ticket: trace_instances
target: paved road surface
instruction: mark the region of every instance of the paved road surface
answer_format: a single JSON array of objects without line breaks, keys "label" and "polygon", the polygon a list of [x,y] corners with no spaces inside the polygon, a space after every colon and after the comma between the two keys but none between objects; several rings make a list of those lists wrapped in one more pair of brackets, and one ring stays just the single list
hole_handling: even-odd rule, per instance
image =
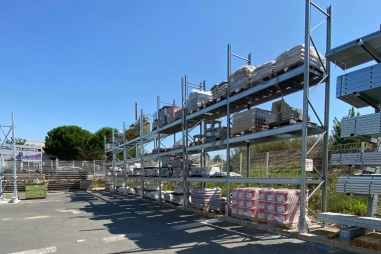
[{"label": "paved road surface", "polygon": [[18,204],[0,204],[0,253],[38,254],[47,253],[143,253],[178,253],[182,254],[223,253],[276,253],[309,254],[328,253],[343,254],[347,252],[277,235],[271,235],[266,232],[221,221],[205,218],[191,213],[167,208],[139,199],[126,197],[103,192],[78,192],[74,193],[49,193],[47,199],[25,200]]}]

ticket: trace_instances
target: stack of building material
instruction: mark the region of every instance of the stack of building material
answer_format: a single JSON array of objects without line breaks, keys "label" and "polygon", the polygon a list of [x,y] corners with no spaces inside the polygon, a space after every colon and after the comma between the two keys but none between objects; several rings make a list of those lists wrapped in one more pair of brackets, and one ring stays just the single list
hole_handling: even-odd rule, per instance
[{"label": "stack of building material", "polygon": [[169,169],[167,168],[161,168],[161,177],[169,177]]},{"label": "stack of building material", "polygon": [[251,81],[254,84],[260,84],[268,80],[273,77],[274,71],[274,67],[275,61],[270,61],[258,67],[252,72]]},{"label": "stack of building material", "polygon": [[[258,222],[267,222],[267,205],[266,207],[267,195],[266,197],[267,192],[273,190],[272,188],[267,188],[263,189],[260,189],[258,192],[258,214],[257,218]],[[269,207],[270,209],[272,208],[270,207]],[[270,198],[271,200],[271,197]],[[271,217],[270,218],[271,220]]]},{"label": "stack of building material", "polygon": [[170,201],[175,204],[180,205],[184,205],[184,187],[181,185],[176,185],[174,189],[174,190],[171,195],[171,199]]},{"label": "stack of building material", "polygon": [[134,195],[135,195],[135,189],[130,187],[127,187],[127,194]]},{"label": "stack of building material", "polygon": [[247,219],[253,221],[257,221],[258,217],[258,202],[259,192],[260,188],[236,188],[232,190],[232,197],[231,202],[232,200],[231,208],[233,216],[238,218]]},{"label": "stack of building material", "polygon": [[176,108],[178,109],[174,109],[174,119],[175,121],[182,118],[183,114],[183,109],[181,108]]},{"label": "stack of building material", "polygon": [[228,83],[227,81],[224,81],[219,84],[214,85],[211,89],[211,91],[213,99],[214,100],[218,102],[219,101],[226,98],[227,97]]},{"label": "stack of building material", "polygon": [[193,167],[191,170],[192,173],[191,174],[192,177],[210,177],[210,176],[215,174],[216,172],[220,172],[220,168],[218,167]]},{"label": "stack of building material", "polygon": [[[298,66],[302,65],[304,63],[305,49],[305,44],[300,44],[284,52],[276,58],[274,66],[274,71],[276,74],[280,74]],[[324,57],[320,53],[316,52],[315,47],[310,47],[310,67],[313,67],[318,70],[322,72],[324,71],[323,66],[319,59],[318,54],[319,54],[324,66],[326,61]]]},{"label": "stack of building material", "polygon": [[[143,119],[143,135],[145,135],[149,133],[150,131],[150,120],[148,116],[144,116]],[[140,130],[141,132],[140,125],[140,119],[138,119],[135,123],[133,129],[134,127],[134,138],[139,137],[140,135]]]},{"label": "stack of building material", "polygon": [[[160,195],[159,191],[154,191],[150,192],[150,199],[155,200],[159,200],[159,193]],[[165,196],[166,193],[167,195],[167,192],[165,191],[161,191],[161,200],[164,200]]]},{"label": "stack of building material", "polygon": [[156,130],[158,127],[158,119],[155,119],[152,124],[152,131]]},{"label": "stack of building material", "polygon": [[156,147],[158,148],[155,148],[152,150],[152,154],[158,154],[162,152],[165,152],[166,150],[166,149],[162,147],[160,148]]},{"label": "stack of building material", "polygon": [[159,108],[158,117],[158,126],[161,127],[162,127],[170,123],[171,123],[177,119],[175,116],[175,113],[181,109],[179,106],[174,105],[172,106],[165,106],[160,109]]},{"label": "stack of building material", "polygon": [[[277,226],[288,227],[294,227],[298,225],[300,214],[300,195],[301,191],[298,189],[279,189],[274,191],[274,199],[273,203],[275,206],[273,213],[273,221]],[[305,194],[308,196],[308,193]],[[270,202],[272,201],[267,201]]]},{"label": "stack of building material", "polygon": [[359,70],[348,73],[337,77],[336,92],[336,97],[344,101],[357,108],[369,106],[369,104],[360,99],[357,95],[358,92],[367,97],[377,104],[381,104],[381,64],[377,64],[372,66],[366,67]]},{"label": "stack of building material", "polygon": [[221,192],[220,188],[211,189],[205,188],[196,188],[198,189],[193,189],[191,192],[191,206],[197,208],[204,209],[208,209],[209,207],[209,203],[211,198],[214,196],[220,197],[221,193]]},{"label": "stack of building material", "polygon": [[346,166],[350,165],[355,166],[355,165],[360,166],[377,166],[381,165],[381,152],[366,152],[362,153],[360,152],[358,153],[348,153],[336,154],[332,154],[330,162],[331,162],[331,165],[336,166],[344,165]]},{"label": "stack of building material", "polygon": [[255,132],[267,129],[267,119],[270,114],[270,111],[265,110],[257,108],[251,108],[253,109],[248,110],[238,113],[233,116],[233,125],[231,129],[231,134],[234,135],[239,134],[241,135],[246,133],[247,132]]},{"label": "stack of building material", "polygon": [[356,117],[346,118],[342,119],[341,124],[341,138],[349,138],[357,135],[366,136],[370,137],[377,138],[381,136],[381,112]]},{"label": "stack of building material", "polygon": [[173,146],[173,150],[180,149],[182,149],[184,146],[183,139],[179,139],[179,140],[175,142]]},{"label": "stack of building material", "polygon": [[176,157],[173,161],[173,168],[172,177],[175,178],[179,178],[183,176],[184,161],[182,157]]},{"label": "stack of building material", "polygon": [[169,192],[164,192],[163,195],[163,200],[167,202],[170,202],[171,200],[171,198],[173,194]]},{"label": "stack of building material", "polygon": [[299,109],[293,108],[288,105],[282,98],[281,100],[277,101],[272,104],[272,107],[270,115],[269,115],[267,120],[270,127],[271,127],[277,124],[290,124],[294,122],[301,121],[302,121],[302,111]]},{"label": "stack of building material", "polygon": [[[209,177],[216,178],[226,178],[227,176],[227,172],[215,172],[214,174]],[[242,175],[238,173],[232,172],[230,172],[230,178],[233,178],[242,177]]]},{"label": "stack of building material", "polygon": [[137,176],[137,175],[141,175],[142,173],[141,164],[139,163],[134,163],[132,173],[132,175]]},{"label": "stack of building material", "polygon": [[244,66],[240,68],[232,74],[230,75],[229,80],[229,85],[230,95],[233,95],[234,93],[238,93],[243,90],[245,90],[250,87],[249,86],[251,82],[251,79],[252,73],[255,69],[255,67],[251,65],[247,65],[249,66]]},{"label": "stack of building material", "polygon": [[134,125],[131,125],[125,132],[125,139],[128,141],[132,140],[134,137],[135,136],[134,131]]},{"label": "stack of building material", "polygon": [[207,92],[198,90],[192,90],[190,94],[189,95],[188,102],[188,106],[187,108],[189,113],[194,112],[200,109],[202,105],[210,103],[213,101],[213,97],[211,92]]},{"label": "stack of building material", "polygon": [[381,175],[378,174],[374,175],[364,174],[366,175],[355,175],[339,177],[336,186],[336,192],[341,192],[351,194],[380,195],[381,193]]},{"label": "stack of building material", "polygon": [[221,197],[216,195],[217,196],[212,196],[209,203],[209,209],[218,212],[225,212],[226,199],[225,197]]}]

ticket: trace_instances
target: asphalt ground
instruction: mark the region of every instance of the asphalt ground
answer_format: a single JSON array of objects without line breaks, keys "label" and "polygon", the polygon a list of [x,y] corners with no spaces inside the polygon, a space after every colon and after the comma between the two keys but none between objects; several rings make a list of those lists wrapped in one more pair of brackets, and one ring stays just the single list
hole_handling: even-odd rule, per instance
[{"label": "asphalt ground", "polygon": [[191,253],[269,253],[316,254],[329,253],[342,254],[351,252],[332,248],[322,245],[274,234],[250,227],[243,226],[220,220],[207,218],[196,214],[166,207],[135,197],[128,197],[103,191],[93,192],[78,191],[69,193],[48,193],[47,199],[23,200],[17,204],[0,204],[0,253],[36,254],[49,253],[178,253],[186,254]]}]

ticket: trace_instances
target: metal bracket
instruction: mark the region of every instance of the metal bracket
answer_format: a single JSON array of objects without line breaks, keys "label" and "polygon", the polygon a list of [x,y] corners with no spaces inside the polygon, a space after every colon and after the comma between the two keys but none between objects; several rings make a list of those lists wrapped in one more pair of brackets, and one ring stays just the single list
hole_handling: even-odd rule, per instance
[{"label": "metal bracket", "polygon": [[353,94],[361,100],[373,107],[375,109],[376,113],[379,112],[380,112],[381,106],[381,104],[377,102],[365,95],[359,92],[357,92]]},{"label": "metal bracket", "polygon": [[370,47],[365,43],[361,40],[363,39],[358,39],[356,42],[356,44],[364,49],[367,53],[371,55],[374,60],[378,63],[380,63],[381,61],[381,56],[380,56]]},{"label": "metal bracket", "polygon": [[351,137],[357,138],[364,141],[375,144],[379,143],[377,142],[379,141],[375,138],[365,136],[356,134],[354,133],[355,134],[351,134]]}]

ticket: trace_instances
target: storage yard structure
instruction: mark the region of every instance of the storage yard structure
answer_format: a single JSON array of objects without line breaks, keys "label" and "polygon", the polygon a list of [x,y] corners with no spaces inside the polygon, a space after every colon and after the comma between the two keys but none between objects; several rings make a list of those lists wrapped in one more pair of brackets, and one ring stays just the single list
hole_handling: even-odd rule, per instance
[{"label": "storage yard structure", "polygon": [[[136,112],[136,123],[127,128],[124,122],[123,132],[117,135],[105,138],[105,164],[110,167],[124,167],[125,179],[134,181],[134,188],[125,188],[125,193],[135,193],[143,197],[150,197],[161,201],[170,200],[170,195],[180,205],[204,208],[206,203],[215,210],[224,212],[225,216],[234,216],[238,218],[253,218],[257,221],[263,220],[276,225],[298,226],[299,233],[308,231],[307,215],[309,198],[320,188],[322,189],[322,211],[320,218],[326,214],[327,206],[328,150],[330,92],[330,62],[344,69],[374,60],[380,62],[381,38],[380,31],[338,48],[331,50],[331,6],[325,11],[310,0],[306,0],[304,43],[282,53],[274,60],[270,60],[259,67],[252,66],[251,54],[246,58],[232,53],[230,43],[227,52],[227,74],[226,81],[222,81],[207,91],[204,82],[196,85],[189,82],[187,76],[181,77],[181,105],[160,107],[160,100],[158,96],[157,111],[152,120],[141,110]],[[300,178],[250,178],[250,145],[280,140],[292,139],[302,137],[302,152]],[[354,80],[362,73],[348,74],[352,80],[339,76],[337,84],[337,97],[356,107],[373,106],[379,111],[381,97],[377,83],[372,87],[352,85],[373,78],[369,73],[364,73],[363,81]],[[312,8],[323,14],[326,24],[325,48],[326,58],[319,52],[311,35],[310,17]],[[230,162],[231,148],[247,148],[247,171],[245,177],[232,172]],[[226,150],[226,169],[221,173],[206,164],[206,152]],[[323,143],[322,165],[318,167],[313,167],[316,177],[307,177],[306,170],[312,170],[308,156],[319,141]],[[324,86],[324,116],[319,116],[309,98],[315,86]],[[232,183],[249,184],[265,184],[298,185],[299,189],[277,190],[269,188],[231,188]],[[368,134],[372,134],[369,140],[379,142],[380,131],[379,126],[367,129],[355,119],[348,123],[349,119],[344,119],[343,126],[351,125],[353,129],[360,128]],[[286,103],[284,97],[301,91],[302,109],[294,108]],[[231,56],[242,58],[248,65],[231,73]],[[221,197],[220,189],[207,189],[204,184],[209,182],[226,184],[226,197]],[[162,190],[162,182],[174,182],[178,184],[172,194]],[[314,135],[319,135],[319,139],[312,147],[307,147],[307,138]],[[173,147],[165,147],[162,142],[166,137],[173,137],[174,143]],[[274,101],[271,111],[259,108],[262,103]],[[362,160],[377,162],[372,156],[360,156]],[[368,116],[375,122],[380,120],[379,113],[375,116]],[[113,173],[112,190],[118,187]],[[348,132],[347,136],[359,138],[355,132]],[[136,157],[132,158],[127,154],[131,150],[135,151]],[[149,144],[154,146],[152,152],[145,150]],[[123,160],[117,160],[117,154],[123,152]],[[200,133],[191,137],[191,133],[200,128]],[[226,116],[226,127],[220,125]],[[337,162],[346,156],[335,156]],[[312,113],[317,123],[310,122]],[[308,194],[307,185],[314,189]],[[375,204],[373,195],[370,203]],[[373,89],[371,93],[367,94],[368,89]],[[177,140],[176,135],[180,134],[181,138]],[[112,159],[106,160],[111,153]],[[378,65],[373,67],[376,71]]]}]

